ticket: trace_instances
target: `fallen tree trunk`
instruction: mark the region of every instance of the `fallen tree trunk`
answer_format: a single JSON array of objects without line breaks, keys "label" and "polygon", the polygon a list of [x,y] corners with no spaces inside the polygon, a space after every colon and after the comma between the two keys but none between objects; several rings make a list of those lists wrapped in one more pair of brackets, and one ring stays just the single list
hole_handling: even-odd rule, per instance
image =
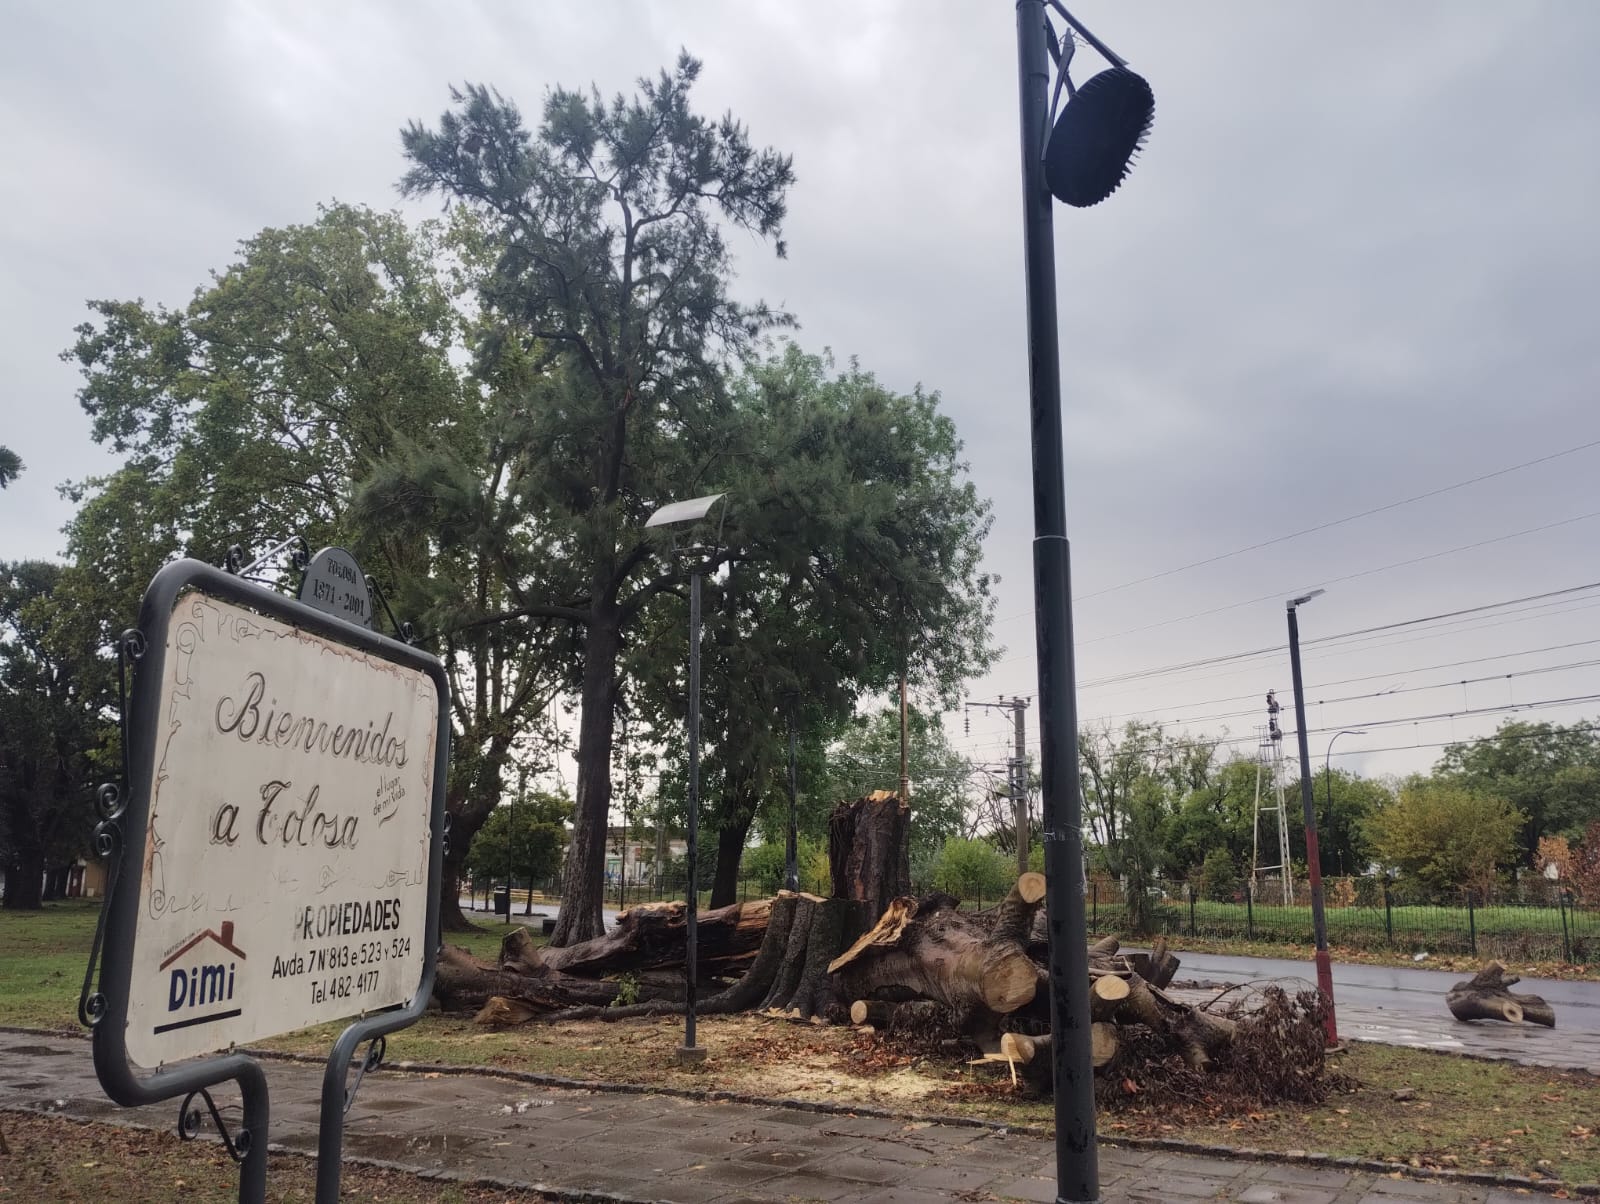
[{"label": "fallen tree trunk", "polygon": [[1505,964],[1495,960],[1471,979],[1456,983],[1445,995],[1446,1005],[1458,1020],[1499,1020],[1515,1024],[1526,1022],[1554,1028],[1555,1022],[1553,1007],[1540,996],[1511,992],[1509,988],[1521,980],[1518,975],[1507,975]]},{"label": "fallen tree trunk", "polygon": [[[603,936],[561,948],[535,948],[526,930],[509,936],[502,947],[501,967],[531,975],[557,971],[589,977],[682,965],[685,957],[687,908],[682,901],[639,905],[620,914],[614,927]],[[772,900],[762,898],[699,913],[697,924],[697,962],[701,977],[730,977],[744,972],[754,958],[767,930]]]},{"label": "fallen tree trunk", "polygon": [[1014,1012],[1033,1001],[1038,991],[1039,970],[1016,941],[995,940],[979,923],[957,911],[955,899],[937,893],[919,901],[904,897],[893,900],[876,925],[827,966],[842,997],[864,999],[907,993],[939,1002],[961,1018],[983,1011],[1002,1015]]}]

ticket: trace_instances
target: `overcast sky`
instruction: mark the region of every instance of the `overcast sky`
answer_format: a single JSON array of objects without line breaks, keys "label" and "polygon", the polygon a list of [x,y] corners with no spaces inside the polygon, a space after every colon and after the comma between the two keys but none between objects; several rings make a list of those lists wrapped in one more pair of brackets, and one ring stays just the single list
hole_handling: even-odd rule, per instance
[{"label": "overcast sky", "polygon": [[[1252,744],[1259,695],[1290,687],[1284,654],[1097,686],[1103,679],[1282,643],[1286,596],[1327,584],[1302,615],[1306,640],[1600,581],[1600,446],[1125,589],[1129,582],[1598,441],[1600,154],[1600,6],[1588,3],[1142,3],[1082,0],[1078,15],[1151,81],[1158,101],[1153,136],[1129,182],[1100,208],[1056,211],[1069,500],[1077,592],[1082,716],[1188,720]],[[57,360],[91,297],[180,303],[259,228],[305,221],[329,198],[397,208],[401,124],[438,118],[452,81],[490,82],[532,114],[552,82],[624,90],[686,48],[705,61],[698,107],[743,118],[755,139],[795,155],[785,261],[738,238],[739,291],[797,313],[803,346],[857,356],[892,386],[937,388],[964,435],[974,477],[996,508],[987,562],[1001,576],[999,637],[1009,650],[973,696],[1033,695],[1029,475],[1013,7],[998,0],[950,2],[463,2],[81,3],[11,0],[0,50],[0,380],[0,441],[22,454],[28,472],[0,496],[0,558],[56,555],[69,510],[55,486],[111,466],[89,439],[72,369]],[[1337,728],[1375,725],[1339,741],[1340,763],[1371,773],[1426,768],[1438,750],[1382,751],[1492,732],[1505,706],[1600,694],[1599,659],[1593,594],[1305,650],[1308,689],[1315,702],[1308,726],[1318,762]],[[1007,727],[983,711],[954,739],[980,760],[1004,757]],[[1572,703],[1531,714],[1566,721],[1600,715],[1600,703]],[[1076,78],[1103,65],[1081,51]]]}]

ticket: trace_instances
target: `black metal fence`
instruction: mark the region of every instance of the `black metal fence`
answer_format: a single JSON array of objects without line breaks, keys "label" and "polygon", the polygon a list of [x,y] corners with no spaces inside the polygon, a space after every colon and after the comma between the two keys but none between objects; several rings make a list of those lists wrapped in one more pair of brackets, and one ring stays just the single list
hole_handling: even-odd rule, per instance
[{"label": "black metal fence", "polygon": [[[1476,892],[1463,890],[1453,897],[1427,897],[1371,878],[1327,880],[1325,915],[1330,946],[1465,954],[1514,962],[1553,961],[1582,964],[1600,960],[1600,907],[1582,901],[1561,884],[1542,884],[1517,896],[1483,900]],[[1306,945],[1313,943],[1313,922],[1305,885],[1301,883],[1294,902],[1285,904],[1280,885],[1269,883],[1239,890],[1228,900],[1207,899],[1192,885],[1176,885],[1150,897],[1154,931],[1178,938]],[[608,882],[603,902],[609,909],[685,897],[686,877],[681,867],[667,867],[658,878],[635,883]],[[1096,880],[1088,884],[1086,916],[1090,935],[1130,934],[1127,898],[1116,883]],[[560,878],[515,884],[510,901],[512,915],[560,902]],[[736,886],[737,900],[770,896],[780,885],[760,878],[744,878]],[[480,908],[492,911],[494,894],[506,887],[500,882],[466,887]],[[996,898],[963,900],[964,906],[980,909],[997,902]],[[710,883],[700,883],[701,907],[709,906]]]},{"label": "black metal fence", "polygon": [[[1557,888],[1519,899],[1484,900],[1477,892],[1462,890],[1456,897],[1426,897],[1371,878],[1353,898],[1332,879],[1326,892],[1325,918],[1330,946],[1459,954],[1501,958],[1509,962],[1556,961],[1581,964],[1600,959],[1600,908],[1580,902],[1569,889]],[[1310,945],[1315,937],[1309,900],[1285,903],[1279,885],[1240,890],[1228,901],[1205,899],[1193,886],[1180,886],[1151,898],[1155,931],[1175,937]],[[1086,901],[1090,932],[1099,935],[1128,932],[1127,900],[1116,884],[1094,882]]]}]

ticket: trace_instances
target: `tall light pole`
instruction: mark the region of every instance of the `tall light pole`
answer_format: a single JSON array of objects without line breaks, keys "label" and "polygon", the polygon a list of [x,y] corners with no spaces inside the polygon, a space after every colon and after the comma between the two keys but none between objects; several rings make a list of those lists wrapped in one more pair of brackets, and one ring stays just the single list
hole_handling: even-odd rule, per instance
[{"label": "tall light pole", "polygon": [[[1081,809],[1071,612],[1070,557],[1065,514],[1065,471],[1060,391],[1052,196],[1079,208],[1100,202],[1118,186],[1149,128],[1154,105],[1149,86],[1071,16],[1058,0],[1048,2],[1071,27],[1059,40],[1046,15],[1045,0],[1016,0],[1034,519],[1034,584],[1047,911],[1058,1201],[1096,1201],[1099,1197],[1088,987],[1087,943],[1082,875]],[[1075,90],[1051,128],[1052,58],[1058,68],[1053,95],[1059,100],[1074,46],[1074,31],[1115,65]]]},{"label": "tall light pole", "polygon": [[1327,1003],[1325,1027],[1329,1046],[1338,1044],[1330,959],[1327,944],[1325,912],[1312,778],[1309,768],[1309,751],[1299,644],[1297,608],[1323,594],[1324,590],[1318,589],[1288,601],[1286,606],[1300,768],[1300,779],[1309,880],[1311,887],[1317,984]]},{"label": "tall light pole", "polygon": [[[1348,734],[1368,734],[1364,729],[1345,729],[1338,732],[1330,739],[1325,757],[1325,807],[1331,818],[1332,812],[1331,754],[1334,744],[1339,737]],[[1341,853],[1340,860],[1340,872],[1342,876],[1345,872]]]},{"label": "tall light pole", "polygon": [[791,700],[788,717],[788,765],[787,782],[789,810],[786,844],[785,889],[795,892],[799,891],[797,811],[797,776],[796,733],[794,717],[794,704]]},{"label": "tall light pole", "polygon": [[[686,957],[685,1040],[675,1053],[681,1063],[703,1062],[706,1050],[696,1045],[697,938],[697,837],[698,833],[701,582],[706,559],[703,547],[696,545],[690,547],[689,664],[687,719],[688,755],[688,806],[686,844],[687,881],[686,900]],[[698,523],[727,496],[720,493],[660,507],[645,524],[648,528]]]}]

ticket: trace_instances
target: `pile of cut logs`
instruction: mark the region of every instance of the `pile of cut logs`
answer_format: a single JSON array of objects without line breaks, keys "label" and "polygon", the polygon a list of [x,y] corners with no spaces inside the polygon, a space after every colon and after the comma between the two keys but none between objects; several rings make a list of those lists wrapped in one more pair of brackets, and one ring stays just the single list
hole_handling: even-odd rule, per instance
[{"label": "pile of cut logs", "polygon": [[[702,990],[696,1010],[703,1015],[753,1011],[819,1023],[852,1023],[892,1034],[923,1030],[954,1032],[987,1058],[1022,1067],[1035,1086],[1048,1085],[1049,999],[1043,875],[1025,872],[998,906],[984,913],[964,912],[948,894],[911,897],[906,846],[908,807],[897,795],[881,792],[837,807],[830,821],[831,897],[792,892],[703,912],[698,919],[698,967]],[[565,948],[538,948],[520,926],[505,939],[497,965],[484,964],[460,949],[447,949],[440,961],[435,998],[448,1011],[473,1011],[480,1023],[496,1026],[565,1019],[617,1019],[682,1011],[685,947],[685,905],[676,902],[638,906],[623,913],[605,936]],[[1089,949],[1095,1066],[1114,1064],[1124,1026],[1139,1025],[1157,1035],[1159,1046],[1202,1068],[1233,1038],[1233,1021],[1178,1001],[1164,991],[1179,963],[1160,942],[1151,953],[1121,954],[1111,937]]]}]

